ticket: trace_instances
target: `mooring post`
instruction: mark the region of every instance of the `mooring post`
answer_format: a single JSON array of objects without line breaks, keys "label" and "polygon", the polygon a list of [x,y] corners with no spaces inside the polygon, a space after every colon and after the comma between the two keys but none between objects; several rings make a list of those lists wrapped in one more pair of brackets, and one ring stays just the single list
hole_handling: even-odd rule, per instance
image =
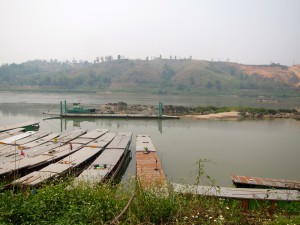
[{"label": "mooring post", "polygon": [[66,100],[64,100],[64,113],[68,112],[67,111],[67,107]]},{"label": "mooring post", "polygon": [[163,103],[161,102],[159,102],[158,111],[159,117],[162,118],[163,110]]},{"label": "mooring post", "polygon": [[63,108],[62,101],[60,101],[60,115],[64,114],[63,113]]}]

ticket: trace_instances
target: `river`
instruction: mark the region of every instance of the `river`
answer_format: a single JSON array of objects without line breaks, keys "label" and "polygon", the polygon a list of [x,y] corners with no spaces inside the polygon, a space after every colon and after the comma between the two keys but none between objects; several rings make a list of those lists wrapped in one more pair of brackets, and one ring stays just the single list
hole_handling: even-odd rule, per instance
[{"label": "river", "polygon": [[[253,97],[222,96],[210,97],[167,96],[101,93],[94,94],[44,93],[24,93],[0,92],[0,126],[35,120],[41,121],[39,129],[56,132],[65,132],[80,127],[91,130],[95,128],[107,128],[113,132],[126,131],[133,131],[133,140],[130,147],[133,157],[124,176],[124,180],[135,174],[135,135],[140,134],[150,134],[162,163],[165,172],[169,180],[176,182],[194,183],[199,173],[197,171],[198,166],[196,162],[200,160],[206,160],[210,162],[203,163],[205,173],[215,180],[215,185],[226,186],[232,186],[230,174],[300,180],[300,147],[300,121],[289,119],[267,120],[223,121],[209,120],[193,120],[189,119],[173,120],[141,120],[119,119],[47,119],[41,112],[59,110],[59,101],[64,100],[71,102],[81,101],[88,104],[100,104],[123,101],[129,104],[147,104],[156,105],[160,100],[166,105],[170,104],[177,105],[203,105],[226,106],[240,105],[256,107],[279,108],[299,108],[300,104],[299,98],[283,98],[277,103],[259,105]],[[202,184],[208,184],[206,180]]]}]

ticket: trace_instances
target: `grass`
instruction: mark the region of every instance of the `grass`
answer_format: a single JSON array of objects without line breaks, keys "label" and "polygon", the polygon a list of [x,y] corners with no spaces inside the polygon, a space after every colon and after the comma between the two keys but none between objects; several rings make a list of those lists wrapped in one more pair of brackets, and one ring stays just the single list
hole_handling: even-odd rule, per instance
[{"label": "grass", "polygon": [[119,224],[299,224],[300,202],[294,202],[287,205],[278,204],[277,210],[271,214],[270,213],[268,204],[263,203],[262,207],[258,210],[251,211],[246,214],[241,210],[241,202],[234,200],[227,200],[218,198],[175,193],[170,189],[169,195],[159,195],[152,191],[146,191],[138,187],[133,179],[125,183],[115,184],[104,184],[95,186],[91,186],[84,183],[74,185],[71,179],[70,181],[56,184],[56,185],[49,183],[36,190],[29,190],[25,192],[21,190],[8,190],[0,193],[0,224],[109,224],[121,212],[128,202],[133,193],[136,193],[134,198],[127,211],[119,220]]}]

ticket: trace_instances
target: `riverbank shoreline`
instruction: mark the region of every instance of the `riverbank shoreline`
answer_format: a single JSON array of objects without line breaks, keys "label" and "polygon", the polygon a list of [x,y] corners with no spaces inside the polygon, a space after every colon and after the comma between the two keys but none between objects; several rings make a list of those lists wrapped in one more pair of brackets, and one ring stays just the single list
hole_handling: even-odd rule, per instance
[{"label": "riverbank shoreline", "polygon": [[240,113],[236,111],[234,111],[230,112],[214,113],[203,115],[199,114],[195,115],[185,115],[179,117],[181,118],[185,118],[199,120],[206,120],[223,119],[239,119],[241,118]]},{"label": "riverbank shoreline", "polygon": [[[169,105],[164,105],[162,109],[163,118],[164,117],[200,120],[231,120],[254,119],[300,119],[300,114],[299,110],[293,109],[279,109],[257,108],[238,106],[225,107],[203,106],[193,107],[195,106]],[[83,109],[88,108],[94,108],[94,113],[83,113],[63,114],[67,117],[86,117],[113,118],[122,118],[120,117],[129,118],[160,118],[158,114],[159,110],[157,106],[153,105],[129,104],[122,102],[115,103],[109,103],[100,105],[90,104],[79,107]],[[59,112],[43,112],[43,114],[51,115],[52,114],[59,116]],[[81,103],[75,103],[77,108]],[[70,109],[70,105],[68,105],[68,109]]]},{"label": "riverbank shoreline", "polygon": [[204,114],[194,114],[184,115],[180,116],[181,119],[185,119],[204,120],[240,120],[245,119],[243,120],[252,119],[293,119],[300,120],[300,113],[286,113],[266,114],[254,113],[244,112],[233,111],[229,112],[216,113]]}]

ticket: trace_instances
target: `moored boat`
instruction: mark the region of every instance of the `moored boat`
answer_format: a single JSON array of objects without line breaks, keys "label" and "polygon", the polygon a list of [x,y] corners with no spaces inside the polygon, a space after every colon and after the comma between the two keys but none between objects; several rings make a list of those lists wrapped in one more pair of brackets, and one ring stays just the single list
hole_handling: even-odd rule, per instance
[{"label": "moored boat", "polygon": [[77,177],[75,181],[83,182],[81,181],[92,183],[90,184],[99,183],[109,179],[114,179],[119,173],[121,168],[125,161],[131,143],[132,137],[132,132],[119,132],[112,142],[108,145],[104,151],[100,155],[100,156],[95,159],[92,164]]},{"label": "moored boat", "polygon": [[[87,132],[87,130],[77,129],[63,135],[58,139],[55,138],[60,135],[56,134],[51,134],[40,139],[18,146],[11,146],[1,151],[0,158],[0,163],[2,162],[0,169],[0,179],[8,179],[13,176],[27,172],[35,168],[38,168],[48,163],[53,161],[58,160],[62,157],[60,153],[64,152],[63,156],[77,150],[84,145],[78,144],[74,144],[72,151],[61,151],[69,148],[69,146],[64,146],[68,143],[67,141],[73,140],[77,137],[81,136]],[[51,141],[46,137],[51,136]]]},{"label": "moored boat", "polygon": [[[21,178],[14,181],[14,184],[29,186],[37,186],[46,181],[54,179],[61,177],[65,175],[69,172],[79,173],[82,167],[88,163],[104,149],[106,145],[108,145],[114,137],[116,135],[109,135],[112,133],[108,133],[107,134],[108,130],[103,130],[97,133],[102,135],[100,137],[96,136],[99,141],[103,143],[103,146],[96,147],[88,143],[96,140],[92,138],[89,138],[96,135],[90,135],[89,133],[84,136],[74,140],[73,143],[79,142],[88,142],[84,146],[81,144],[83,147],[78,150],[74,153],[70,154],[64,158],[41,169],[33,172]],[[87,140],[85,141],[82,139],[89,139],[90,141]],[[69,146],[75,145],[79,145],[77,144],[72,144]]]}]

